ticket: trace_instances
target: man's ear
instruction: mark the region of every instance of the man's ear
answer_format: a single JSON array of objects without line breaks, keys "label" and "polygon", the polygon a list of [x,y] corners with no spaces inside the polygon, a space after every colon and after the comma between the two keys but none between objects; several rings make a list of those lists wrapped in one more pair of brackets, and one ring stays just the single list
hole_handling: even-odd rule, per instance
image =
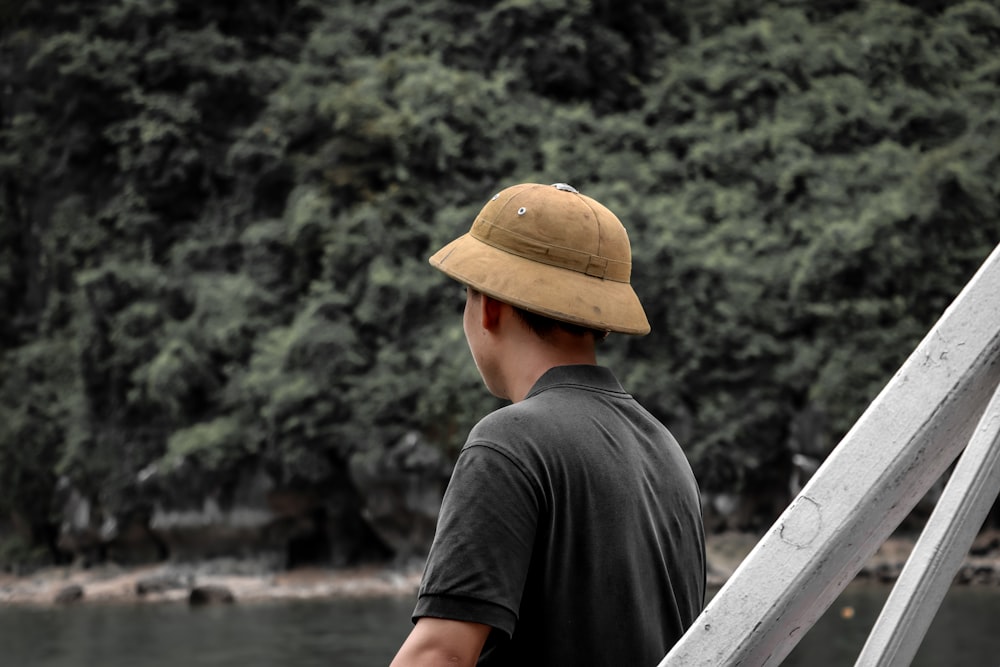
[{"label": "man's ear", "polygon": [[481,297],[481,322],[483,329],[491,332],[495,332],[499,326],[501,319],[503,309],[510,306],[487,295],[483,294]]}]

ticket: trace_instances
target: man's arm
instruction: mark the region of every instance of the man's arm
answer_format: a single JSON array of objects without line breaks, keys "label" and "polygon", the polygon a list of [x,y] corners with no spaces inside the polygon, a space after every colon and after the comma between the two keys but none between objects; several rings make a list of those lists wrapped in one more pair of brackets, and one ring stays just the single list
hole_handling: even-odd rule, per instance
[{"label": "man's arm", "polygon": [[476,623],[429,617],[421,617],[417,622],[389,667],[471,667],[475,665],[490,631],[490,626]]}]

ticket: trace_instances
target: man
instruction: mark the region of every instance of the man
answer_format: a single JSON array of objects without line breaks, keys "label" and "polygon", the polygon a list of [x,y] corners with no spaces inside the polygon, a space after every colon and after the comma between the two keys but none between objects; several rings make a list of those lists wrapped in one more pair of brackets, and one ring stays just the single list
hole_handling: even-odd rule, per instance
[{"label": "man", "polygon": [[483,418],[469,434],[446,492],[414,612],[415,625],[392,666],[455,665],[656,665],[701,611],[705,582],[704,540],[698,487],[682,451],[667,429],[625,392],[610,371],[596,364],[596,345],[609,332],[643,335],[650,326],[630,283],[631,253],[626,230],[611,211],[567,185],[522,184],[503,190],[486,204],[468,232],[430,257],[431,264],[467,287],[464,328],[470,350],[488,391],[512,403]]}]

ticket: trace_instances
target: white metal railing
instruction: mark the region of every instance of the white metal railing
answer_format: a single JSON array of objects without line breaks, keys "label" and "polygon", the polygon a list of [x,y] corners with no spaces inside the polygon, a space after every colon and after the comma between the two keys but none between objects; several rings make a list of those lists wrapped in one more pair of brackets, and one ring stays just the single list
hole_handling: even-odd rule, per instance
[{"label": "white metal railing", "polygon": [[858,665],[905,665],[913,657],[945,592],[997,494],[1000,451],[1000,398],[995,398],[1000,384],[1000,249],[999,245],[875,400],[658,667],[705,667],[778,665],[909,512],[969,444],[858,660]]}]

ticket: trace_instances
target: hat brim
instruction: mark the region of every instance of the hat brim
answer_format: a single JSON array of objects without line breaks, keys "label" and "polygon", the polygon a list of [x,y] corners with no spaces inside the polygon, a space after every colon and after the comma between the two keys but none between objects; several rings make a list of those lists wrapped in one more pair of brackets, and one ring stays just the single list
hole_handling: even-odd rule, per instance
[{"label": "hat brim", "polygon": [[455,280],[503,302],[557,320],[598,330],[643,336],[650,332],[650,326],[637,296],[629,283],[605,279],[527,259],[494,247],[466,233],[445,246],[429,258],[430,264]]}]

